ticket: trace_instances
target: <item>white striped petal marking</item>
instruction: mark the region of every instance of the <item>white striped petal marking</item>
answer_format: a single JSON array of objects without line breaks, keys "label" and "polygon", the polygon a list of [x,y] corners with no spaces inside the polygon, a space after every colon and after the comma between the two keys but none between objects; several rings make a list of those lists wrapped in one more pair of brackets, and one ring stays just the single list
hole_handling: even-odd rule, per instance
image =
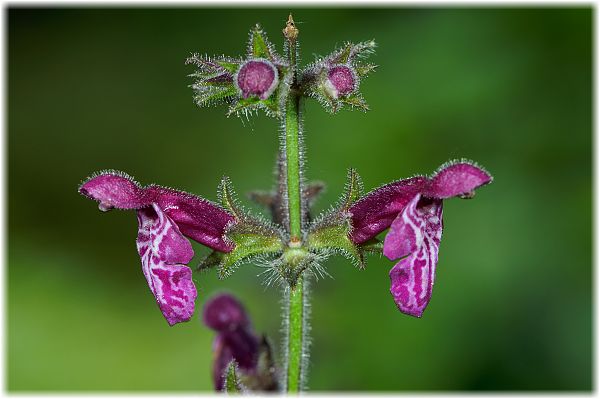
[{"label": "white striped petal marking", "polygon": [[436,199],[423,198],[418,193],[398,215],[392,224],[384,242],[384,255],[392,260],[402,258],[390,271],[391,288],[390,290],[396,304],[401,312],[420,318],[430,299],[435,277],[435,270],[438,259],[438,251],[443,229],[442,214],[442,200]]},{"label": "white striped petal marking", "polygon": [[190,261],[194,254],[191,244],[182,234],[177,225],[154,203],[151,207],[144,208],[137,211],[139,227],[137,241],[137,247],[141,260],[143,272],[150,288],[155,297],[161,311],[170,325],[189,320],[193,314],[197,292],[192,280],[192,272],[190,268],[184,265]]}]

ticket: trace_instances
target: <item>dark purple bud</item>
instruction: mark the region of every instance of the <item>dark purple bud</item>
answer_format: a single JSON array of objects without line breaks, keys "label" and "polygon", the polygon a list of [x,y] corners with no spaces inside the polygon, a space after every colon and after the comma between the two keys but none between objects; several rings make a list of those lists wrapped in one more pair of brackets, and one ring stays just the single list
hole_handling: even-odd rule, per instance
[{"label": "dark purple bud", "polygon": [[329,96],[335,99],[348,95],[355,90],[357,81],[356,76],[351,67],[344,65],[339,65],[331,68],[327,71],[327,79],[325,83],[325,89]]},{"label": "dark purple bud", "polygon": [[241,371],[245,374],[253,374],[257,365],[260,340],[253,332],[250,321],[243,307],[236,298],[227,294],[219,294],[205,304],[203,318],[206,325],[217,332],[213,347],[215,354],[213,366],[213,377],[216,390],[221,391],[224,383],[224,374],[229,363],[233,360],[237,362]]},{"label": "dark purple bud", "polygon": [[237,86],[240,91],[243,98],[247,98],[252,95],[257,96],[262,100],[267,99],[274,91],[279,81],[276,67],[269,61],[262,59],[255,59],[248,61],[242,65],[237,74],[235,80]]},{"label": "dark purple bud", "polygon": [[249,320],[242,305],[231,295],[225,294],[221,294],[212,298],[205,304],[203,318],[204,323],[209,327],[217,331],[224,331],[241,327],[246,327],[250,325]]},{"label": "dark purple bud", "polygon": [[89,198],[98,201],[101,210],[118,209],[138,209],[151,206],[155,204],[173,221],[184,235],[204,245],[221,252],[230,252],[234,246],[223,238],[226,227],[235,222],[235,218],[225,210],[209,201],[188,193],[154,185],[145,187],[141,186],[125,173],[114,171],[106,171],[95,175],[80,186],[79,192]]}]

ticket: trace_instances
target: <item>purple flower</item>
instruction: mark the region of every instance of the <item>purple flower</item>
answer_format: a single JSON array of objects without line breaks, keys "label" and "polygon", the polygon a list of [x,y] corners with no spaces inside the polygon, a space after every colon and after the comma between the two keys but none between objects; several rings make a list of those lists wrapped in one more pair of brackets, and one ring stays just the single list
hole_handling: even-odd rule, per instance
[{"label": "purple flower", "polygon": [[213,370],[213,378],[215,390],[222,391],[224,383],[224,374],[229,364],[232,360],[236,361],[243,374],[253,374],[257,366],[260,346],[260,340],[254,333],[249,319],[243,307],[236,298],[227,294],[219,294],[205,303],[203,318],[205,325],[217,332],[213,346],[214,355]]},{"label": "purple flower", "polygon": [[357,86],[357,79],[356,74],[352,68],[346,65],[338,65],[330,68],[327,72],[327,79],[325,85],[325,89],[329,96],[335,99],[346,96],[354,91]]},{"label": "purple flower", "polygon": [[444,165],[430,178],[419,176],[394,182],[373,191],[355,203],[351,208],[353,230],[351,234],[352,241],[357,244],[364,243],[389,227],[389,231],[385,238],[383,252],[390,260],[402,259],[390,270],[391,293],[400,311],[417,317],[421,316],[431,297],[443,225],[442,218],[442,199],[458,196],[468,198],[473,197],[475,189],[491,182],[493,178],[487,172],[471,163],[462,161]]},{"label": "purple flower", "polygon": [[245,62],[240,68],[235,79],[236,85],[240,92],[243,99],[245,99],[252,95],[256,95],[262,100],[267,99],[273,92],[276,88],[279,80],[277,68],[270,62],[264,59],[257,59]]},{"label": "purple flower", "polygon": [[137,248],[142,262],[142,270],[164,316],[170,325],[189,320],[194,312],[194,304],[197,294],[196,289],[192,281],[192,272],[186,265],[194,255],[190,242],[184,236],[188,237],[217,251],[230,252],[234,246],[224,238],[225,229],[236,222],[234,217],[218,206],[202,198],[183,192],[154,185],[142,187],[124,172],[106,171],[95,175],[83,183],[79,188],[79,192],[85,196],[99,202],[99,207],[103,212],[114,208],[137,210],[138,226]]}]

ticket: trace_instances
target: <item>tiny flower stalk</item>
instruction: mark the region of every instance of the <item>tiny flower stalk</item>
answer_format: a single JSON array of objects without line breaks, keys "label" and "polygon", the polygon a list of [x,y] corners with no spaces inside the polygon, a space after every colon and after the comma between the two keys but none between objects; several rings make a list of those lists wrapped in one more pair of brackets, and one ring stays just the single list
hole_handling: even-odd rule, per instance
[{"label": "tiny flower stalk", "polygon": [[306,387],[309,338],[309,287],[312,282],[328,274],[323,265],[328,256],[342,255],[359,269],[365,269],[368,254],[382,254],[395,264],[388,273],[392,298],[399,312],[421,318],[431,299],[443,229],[443,202],[451,198],[473,198],[477,189],[492,182],[492,175],[470,160],[449,161],[431,175],[419,175],[391,182],[364,194],[362,181],[354,168],[348,171],[344,192],[334,206],[314,218],[311,207],[319,193],[325,189],[323,183],[305,183],[302,117],[304,99],[316,99],[329,113],[336,113],[345,107],[365,111],[369,108],[360,91],[361,81],[377,67],[364,61],[375,50],[375,41],[348,43],[300,70],[298,52],[298,30],[290,14],[284,30],[284,56],[280,56],[258,24],[251,30],[246,52],[242,57],[211,57],[194,54],[185,62],[195,66],[192,88],[196,104],[201,107],[223,102],[230,105],[226,114],[247,117],[261,110],[281,125],[276,187],[269,192],[250,192],[250,198],[270,211],[270,220],[249,212],[239,204],[232,182],[225,176],[218,187],[218,203],[192,194],[156,185],[142,186],[126,173],[110,170],[98,172],[81,184],[78,190],[82,195],[97,202],[101,212],[117,209],[136,211],[138,223],[137,247],[144,277],[168,326],[191,320],[197,300],[205,301],[202,290],[197,291],[190,266],[195,253],[189,240],[193,240],[213,250],[194,269],[198,272],[215,269],[219,279],[225,279],[243,264],[254,263],[265,268],[266,284],[281,283],[284,292],[283,347],[278,371],[268,338],[255,333],[243,306],[234,296],[220,294],[205,302],[203,318],[205,325],[216,332],[214,344],[213,377],[215,390],[233,393],[282,390],[296,394]]}]

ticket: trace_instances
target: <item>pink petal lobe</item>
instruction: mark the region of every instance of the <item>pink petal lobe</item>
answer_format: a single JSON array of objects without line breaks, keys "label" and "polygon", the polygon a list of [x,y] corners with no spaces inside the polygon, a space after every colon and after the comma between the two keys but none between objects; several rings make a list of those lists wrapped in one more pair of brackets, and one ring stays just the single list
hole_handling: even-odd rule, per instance
[{"label": "pink petal lobe", "polygon": [[430,299],[433,286],[443,225],[442,220],[442,200],[422,199],[420,195],[416,195],[398,216],[384,243],[384,254],[390,258],[395,259],[402,256],[407,256],[398,262],[390,271],[391,286],[390,291],[400,311],[420,318]]},{"label": "pink petal lobe", "polygon": [[169,325],[189,320],[193,314],[197,292],[192,280],[192,270],[185,265],[190,261],[194,254],[192,247],[188,240],[182,235],[177,226],[161,209],[156,203],[151,207],[141,209],[137,211],[139,226],[137,244],[138,252],[141,258],[143,272],[161,310]]},{"label": "pink petal lobe", "polygon": [[490,183],[492,180],[492,176],[484,170],[468,162],[455,163],[443,168],[430,179],[429,183],[422,194],[427,197],[443,199],[461,195],[469,197],[474,195],[474,190],[483,185]]},{"label": "pink petal lobe", "polygon": [[235,222],[235,217],[217,205],[200,197],[185,192],[153,185],[142,187],[125,173],[116,171],[108,171],[99,173],[82,184],[79,188],[80,193],[98,202],[101,210],[106,211],[113,208],[122,209],[139,209],[156,204],[177,226],[184,235],[204,245],[221,252],[230,252],[233,248],[233,244],[225,241],[224,236],[226,227]]},{"label": "pink petal lobe", "polygon": [[113,208],[124,209],[135,209],[147,205],[143,197],[143,189],[131,177],[124,173],[113,171],[107,171],[90,178],[79,187],[79,192],[87,197],[98,201],[100,210],[107,211]]},{"label": "pink petal lobe", "polygon": [[364,243],[389,227],[397,216],[411,199],[421,191],[427,182],[427,178],[420,176],[401,180],[383,186],[373,191],[362,198],[351,207],[353,232],[351,234],[351,238],[354,243],[359,244]]}]

